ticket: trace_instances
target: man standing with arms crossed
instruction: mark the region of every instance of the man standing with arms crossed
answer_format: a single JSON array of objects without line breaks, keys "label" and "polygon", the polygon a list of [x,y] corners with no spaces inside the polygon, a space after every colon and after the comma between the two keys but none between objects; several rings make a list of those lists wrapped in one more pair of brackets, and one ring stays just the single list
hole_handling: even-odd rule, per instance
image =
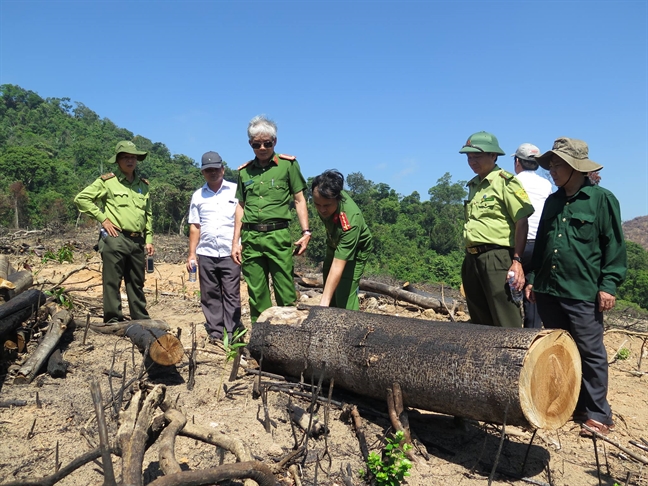
[{"label": "man standing with arms crossed", "polygon": [[[619,202],[611,192],[591,182],[586,174],[598,171],[604,167],[588,158],[588,146],[584,141],[563,137],[556,139],[552,149],[536,159],[542,168],[549,170],[558,190],[549,196],[546,200],[538,229],[532,263],[525,292],[530,301],[537,303],[538,311],[545,327],[567,330],[575,340],[581,357],[582,377],[579,397],[573,419],[604,435],[615,428],[611,408],[607,400],[608,382],[608,368],[607,355],[603,340],[603,313],[614,308],[616,291],[625,278],[627,267],[626,247],[621,222]],[[593,434],[583,427],[579,434],[587,438]]]},{"label": "man standing with arms crossed", "polygon": [[[552,191],[551,182],[535,173],[540,165],[534,159],[541,154],[537,146],[529,143],[522,143],[513,155],[514,159],[514,169],[517,178],[522,184],[534,208],[534,212],[528,219],[528,230],[526,244],[522,258],[522,264],[525,275],[531,271],[531,262],[537,230],[545,201]],[[528,300],[525,295],[523,302],[524,317],[523,328],[542,328],[542,322],[537,312],[536,305]]]},{"label": "man standing with arms crossed", "polygon": [[226,331],[230,342],[236,329],[241,326],[240,283],[240,266],[232,260],[231,255],[235,212],[238,202],[235,197],[236,184],[224,180],[225,169],[221,158],[217,152],[207,152],[202,157],[201,170],[206,182],[203,186],[194,193],[191,200],[189,214],[189,254],[187,260],[187,269],[192,272],[191,262],[198,265],[202,309],[206,320],[205,326],[211,343],[221,342]]},{"label": "man standing with arms crossed", "polygon": [[261,313],[272,305],[269,283],[269,274],[272,278],[277,306],[293,305],[297,298],[293,280],[293,244],[288,227],[291,219],[290,204],[293,199],[303,236],[294,243],[298,255],[305,253],[311,234],[308,224],[307,203],[303,193],[307,186],[296,158],[291,155],[277,154],[274,150],[277,140],[277,128],[274,122],[261,115],[252,119],[248,126],[248,138],[255,155],[254,159],[239,167],[239,172],[236,196],[239,202],[237,207],[232,246],[232,259],[242,266],[242,271],[248,287],[251,322],[255,323]]},{"label": "man standing with arms crossed", "polygon": [[114,156],[109,159],[109,163],[117,165],[118,170],[101,176],[77,195],[74,201],[80,212],[87,214],[102,224],[101,237],[98,245],[103,263],[102,277],[103,283],[103,302],[104,322],[115,322],[124,320],[121,301],[120,289],[122,278],[125,283],[131,319],[149,319],[143,288],[146,255],[154,255],[151,203],[149,197],[149,184],[147,180],[137,176],[135,172],[138,162],[146,158],[147,152],[138,150],[132,141],[122,141],[117,144]]}]

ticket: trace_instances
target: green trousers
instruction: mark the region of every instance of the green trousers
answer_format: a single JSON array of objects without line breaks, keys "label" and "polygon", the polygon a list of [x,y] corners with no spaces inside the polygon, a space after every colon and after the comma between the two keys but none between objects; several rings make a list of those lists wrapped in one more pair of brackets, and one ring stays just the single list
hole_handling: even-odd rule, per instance
[{"label": "green trousers", "polygon": [[[341,279],[335,291],[330,303],[330,307],[342,308],[350,310],[359,310],[359,301],[358,297],[359,283],[364,271],[366,260],[352,260],[347,262],[344,268]],[[334,256],[327,255],[324,262],[323,269],[324,284],[326,284]]]},{"label": "green trousers", "polygon": [[104,239],[99,240],[99,251],[102,257],[103,265],[102,277],[103,285],[103,302],[104,322],[114,322],[124,320],[122,309],[120,289],[122,280],[124,280],[129,304],[130,316],[133,320],[150,318],[146,308],[146,301],[143,289],[144,285],[145,261],[144,238],[129,238],[120,233],[115,237],[108,236]]},{"label": "green trousers", "polygon": [[286,306],[293,305],[297,298],[296,292],[293,280],[293,246],[289,230],[286,228],[268,232],[260,232],[252,230],[244,230],[241,235],[242,251],[242,272],[248,288],[251,322],[255,323],[262,312],[272,306],[269,279],[271,274],[274,291],[277,306]]},{"label": "green trousers", "polygon": [[512,300],[507,281],[507,274],[512,262],[513,249],[494,249],[478,255],[473,255],[466,253],[462,267],[462,281],[472,323],[502,327],[519,328],[523,325],[521,307]]}]

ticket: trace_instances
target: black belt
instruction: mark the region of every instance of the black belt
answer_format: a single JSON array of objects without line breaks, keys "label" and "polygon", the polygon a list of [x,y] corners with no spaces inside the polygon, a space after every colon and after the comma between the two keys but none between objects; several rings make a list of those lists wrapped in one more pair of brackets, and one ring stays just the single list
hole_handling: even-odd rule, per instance
[{"label": "black belt", "polygon": [[133,232],[125,230],[116,230],[121,233],[125,236],[131,238],[143,238],[144,236],[144,234],[140,232]]},{"label": "black belt", "polygon": [[288,220],[283,222],[270,223],[256,224],[244,223],[241,227],[245,230],[250,230],[262,232],[269,232],[274,230],[288,228],[289,224]]},{"label": "black belt", "polygon": [[465,248],[467,252],[472,255],[478,255],[485,252],[496,249],[505,249],[510,250],[510,247],[505,247],[500,245],[492,244],[482,244],[484,245],[479,245]]},{"label": "black belt", "polygon": [[535,243],[536,240],[534,239],[527,239],[526,242],[527,244],[534,243]]}]

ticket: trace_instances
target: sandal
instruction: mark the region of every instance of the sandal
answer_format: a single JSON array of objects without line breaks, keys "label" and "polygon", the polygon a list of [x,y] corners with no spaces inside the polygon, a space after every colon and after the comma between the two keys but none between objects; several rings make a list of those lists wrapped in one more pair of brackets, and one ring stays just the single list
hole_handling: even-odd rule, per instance
[{"label": "sandal", "polygon": [[[591,429],[604,436],[607,436],[610,432],[614,430],[614,424],[609,424],[609,425],[601,423],[592,419],[587,419],[583,424]],[[585,428],[583,426],[580,431],[580,436],[590,438],[594,437],[594,434]]]}]

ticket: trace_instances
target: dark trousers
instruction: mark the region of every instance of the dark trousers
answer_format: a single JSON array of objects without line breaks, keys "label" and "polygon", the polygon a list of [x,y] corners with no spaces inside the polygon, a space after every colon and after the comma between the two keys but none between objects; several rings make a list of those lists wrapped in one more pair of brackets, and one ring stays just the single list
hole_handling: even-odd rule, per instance
[{"label": "dark trousers", "polygon": [[462,280],[468,308],[472,323],[502,327],[520,328],[522,324],[521,308],[512,300],[507,281],[507,274],[512,262],[513,249],[495,249],[476,255],[466,253],[462,267]]},{"label": "dark trousers", "polygon": [[[525,328],[542,328],[542,321],[538,312],[536,304],[529,301],[525,296],[523,299],[523,309],[524,313],[523,326]],[[528,240],[523,254],[521,258],[522,260],[523,270],[526,276],[532,269],[531,263],[532,257],[535,244],[535,240]]]},{"label": "dark trousers", "polygon": [[210,336],[217,339],[221,340],[225,329],[230,339],[237,328],[241,327],[240,281],[241,267],[232,260],[231,256],[221,257],[214,257],[199,255],[198,262],[200,291],[202,308],[206,321],[205,327]]},{"label": "dark trousers", "polygon": [[608,380],[608,369],[607,354],[603,341],[603,315],[598,309],[598,303],[557,297],[541,293],[535,293],[538,310],[544,324],[545,328],[566,330],[571,334],[578,348],[581,357],[582,371],[582,379],[579,397],[576,407],[576,411],[586,413],[587,417],[605,424],[612,424],[612,414],[610,406],[607,400]]},{"label": "dark trousers", "polygon": [[103,302],[104,322],[114,322],[124,320],[120,290],[122,279],[124,280],[128,300],[131,319],[149,319],[144,292],[145,259],[144,238],[130,238],[119,232],[117,237],[107,236],[99,241],[99,251],[102,257],[103,265],[102,273],[103,291]]}]

